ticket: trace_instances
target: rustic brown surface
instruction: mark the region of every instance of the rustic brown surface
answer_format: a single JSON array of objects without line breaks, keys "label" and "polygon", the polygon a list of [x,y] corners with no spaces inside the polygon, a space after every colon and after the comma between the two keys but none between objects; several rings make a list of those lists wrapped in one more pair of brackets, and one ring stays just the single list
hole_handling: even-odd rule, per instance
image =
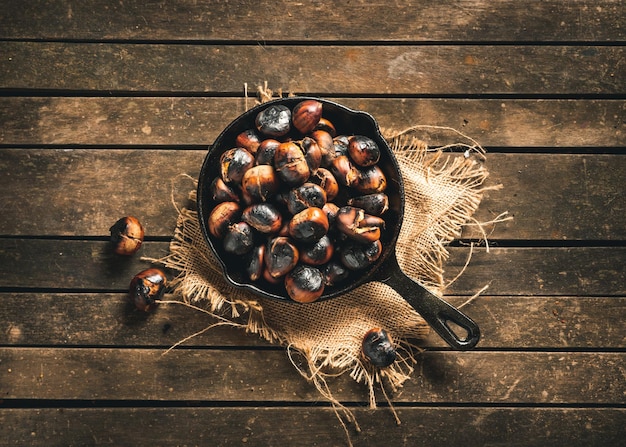
[{"label": "rustic brown surface", "polygon": [[[294,369],[283,349],[233,327],[216,328],[189,341],[182,347],[162,356],[167,348],[211,323],[204,315],[182,306],[163,305],[151,316],[135,311],[125,297],[130,277],[149,265],[139,256],[165,256],[177,218],[173,203],[184,205],[206,151],[224,126],[253,103],[256,86],[266,80],[273,89],[327,97],[373,114],[383,127],[403,128],[415,124],[452,127],[478,140],[488,151],[489,185],[502,184],[504,189],[487,193],[475,217],[484,222],[507,210],[514,219],[486,229],[491,246],[468,247],[483,235],[471,226],[452,245],[444,274],[452,280],[472,253],[469,268],[445,291],[449,301],[458,306],[487,284],[482,295],[463,308],[480,325],[483,338],[474,352],[453,352],[434,333],[424,341],[410,380],[392,396],[402,424],[397,427],[389,409],[368,410],[366,389],[345,376],[331,382],[335,395],[355,412],[363,432],[348,428],[355,446],[394,445],[616,446],[623,442],[626,395],[624,380],[626,305],[624,194],[626,131],[623,5],[615,0],[484,1],[336,2],[185,2],[28,0],[0,3],[0,271],[0,445],[347,445],[345,435],[327,402]],[[109,225],[124,214],[135,214],[145,223],[147,240],[137,257],[114,257],[107,242]],[[434,146],[458,140],[458,135],[424,130],[420,135]],[[243,99],[244,83],[248,84],[251,98]]]}]

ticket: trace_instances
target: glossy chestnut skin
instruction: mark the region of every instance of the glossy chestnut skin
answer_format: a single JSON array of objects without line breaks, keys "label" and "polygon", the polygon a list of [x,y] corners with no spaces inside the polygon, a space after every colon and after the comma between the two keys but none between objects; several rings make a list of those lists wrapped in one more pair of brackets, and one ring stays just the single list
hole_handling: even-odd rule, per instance
[{"label": "glossy chestnut skin", "polygon": [[318,185],[325,191],[327,201],[332,201],[339,193],[339,185],[336,179],[333,175],[328,169],[324,168],[320,168],[310,177],[309,181]]},{"label": "glossy chestnut skin", "polygon": [[368,214],[377,216],[381,216],[388,210],[389,204],[389,200],[387,195],[383,193],[375,193],[354,197],[346,201],[348,205],[363,209]]},{"label": "glossy chestnut skin", "polygon": [[273,233],[278,233],[283,225],[282,215],[273,204],[267,203],[259,203],[251,205],[245,209],[242,214],[242,220],[247,223],[259,232],[268,234]]},{"label": "glossy chestnut skin", "polygon": [[276,150],[281,143],[277,140],[273,139],[264,139],[260,144],[257,150],[255,157],[255,161],[257,165],[274,165],[274,157]]},{"label": "glossy chestnut skin", "polygon": [[253,201],[265,201],[278,191],[280,184],[278,176],[272,166],[268,165],[258,165],[252,167],[245,172],[241,184],[246,193],[249,194]]},{"label": "glossy chestnut skin", "polygon": [[313,183],[308,182],[290,190],[287,196],[287,206],[290,213],[294,215],[308,208],[312,207],[323,208],[326,202],[326,194],[322,187]]},{"label": "glossy chestnut skin", "polygon": [[272,137],[280,137],[286,135],[289,131],[291,127],[291,112],[288,107],[278,104],[276,105],[272,105],[259,112],[255,120],[255,124],[258,131],[265,135]]},{"label": "glossy chestnut skin", "polygon": [[355,241],[362,242],[371,242],[380,239],[381,231],[384,227],[385,223],[383,219],[379,217],[366,214],[362,209],[350,206],[346,206],[339,209],[336,219],[336,227],[344,234]]},{"label": "glossy chestnut skin", "polygon": [[316,301],[323,293],[325,286],[323,274],[317,268],[306,265],[299,265],[288,273],[285,279],[285,287],[288,294],[294,301],[302,303],[310,303]]},{"label": "glossy chestnut skin", "polygon": [[296,240],[301,242],[308,243],[313,242],[319,239],[327,233],[329,228],[329,222],[326,214],[322,209],[314,207],[310,207],[295,215],[289,223],[289,235]]},{"label": "glossy chestnut skin", "polygon": [[298,143],[304,155],[309,168],[310,173],[313,174],[317,171],[321,164],[322,160],[322,153],[320,148],[317,142],[313,138],[305,137]]},{"label": "glossy chestnut skin", "polygon": [[293,142],[286,142],[279,145],[274,155],[274,166],[281,180],[287,184],[292,186],[296,186],[302,184],[307,181],[310,175],[310,170],[304,154],[299,146]]},{"label": "glossy chestnut skin", "polygon": [[207,224],[208,229],[213,236],[217,238],[223,238],[226,234],[230,226],[240,220],[242,211],[240,205],[236,202],[221,202],[215,206],[208,217]]},{"label": "glossy chestnut skin", "polygon": [[261,142],[261,138],[258,134],[254,129],[247,129],[242,132],[236,137],[235,142],[236,146],[243,148],[247,150],[252,154],[256,154],[258,148]]},{"label": "glossy chestnut skin", "polygon": [[277,278],[285,275],[295,267],[299,259],[299,251],[295,245],[291,242],[289,238],[280,236],[270,240],[267,245],[264,255],[264,261],[267,272],[271,278]]},{"label": "glossy chestnut skin", "polygon": [[263,272],[265,268],[264,259],[264,255],[266,247],[265,245],[259,245],[253,249],[248,258],[246,264],[246,271],[251,281],[256,281],[263,277]]},{"label": "glossy chestnut skin", "polygon": [[382,253],[382,245],[379,239],[369,243],[363,243],[352,241],[345,243],[341,248],[340,255],[340,259],[343,265],[350,270],[354,271],[361,270],[373,263],[379,258]]},{"label": "glossy chestnut skin", "polygon": [[221,167],[221,177],[224,182],[229,183],[240,183],[247,170],[254,166],[255,160],[253,155],[247,149],[235,147],[223,153],[220,159]]},{"label": "glossy chestnut skin", "polygon": [[394,363],[397,357],[397,354],[392,342],[391,338],[385,330],[381,328],[373,328],[366,333],[362,341],[362,352],[366,359],[373,365],[379,367],[387,367]]},{"label": "glossy chestnut skin", "polygon": [[213,181],[210,186],[210,191],[212,199],[216,202],[227,202],[225,201],[238,202],[240,198],[234,188],[229,185],[225,183],[221,177],[216,177]]},{"label": "glossy chestnut skin", "polygon": [[295,105],[292,111],[292,122],[294,127],[303,134],[307,134],[313,130],[318,124],[322,115],[322,110],[323,106],[321,102],[314,100],[304,100]]},{"label": "glossy chestnut skin", "polygon": [[132,216],[127,216],[121,218],[110,227],[110,241],[113,247],[113,251],[117,254],[125,256],[130,256],[137,252],[140,248],[143,242],[144,236],[144,228],[138,219]]},{"label": "glossy chestnut skin", "polygon": [[332,240],[326,235],[311,244],[304,245],[300,249],[300,260],[308,265],[319,266],[325,264],[332,258],[334,251],[334,245]]},{"label": "glossy chestnut skin", "polygon": [[314,130],[310,135],[317,143],[320,149],[322,157],[321,166],[328,167],[332,161],[335,157],[335,148],[333,138],[330,133],[324,130]]},{"label": "glossy chestnut skin", "polygon": [[376,143],[371,138],[361,135],[355,135],[350,138],[348,146],[348,152],[351,159],[358,165],[362,167],[372,166],[379,162],[380,156],[380,149]]},{"label": "glossy chestnut skin", "polygon": [[327,119],[322,117],[319,121],[317,125],[315,126],[314,130],[322,130],[328,133],[334,138],[336,135],[336,129],[332,122]]},{"label": "glossy chestnut skin", "polygon": [[238,223],[231,225],[228,229],[227,233],[225,234],[223,242],[225,251],[232,254],[239,255],[243,255],[251,251],[254,246],[254,237],[251,226],[245,222],[238,222]]},{"label": "glossy chestnut skin", "polygon": [[362,194],[368,194],[384,192],[387,186],[387,182],[386,177],[380,168],[376,165],[359,169],[355,181],[351,183],[351,186]]},{"label": "glossy chestnut skin", "polygon": [[157,304],[157,300],[161,299],[164,293],[167,282],[166,275],[162,270],[155,268],[149,268],[135,275],[131,281],[129,289],[129,298],[136,308],[142,311],[148,312],[154,308]]},{"label": "glossy chestnut skin", "polygon": [[359,181],[360,173],[358,169],[353,164],[349,157],[345,155],[339,155],[330,163],[330,171],[340,185],[349,187],[355,184]]}]

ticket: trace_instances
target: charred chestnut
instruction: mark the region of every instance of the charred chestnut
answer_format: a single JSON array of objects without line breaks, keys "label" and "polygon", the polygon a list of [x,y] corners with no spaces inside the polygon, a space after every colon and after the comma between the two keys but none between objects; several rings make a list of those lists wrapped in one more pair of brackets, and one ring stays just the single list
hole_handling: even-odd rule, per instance
[{"label": "charred chestnut", "polygon": [[264,261],[268,274],[273,278],[277,278],[285,275],[295,267],[299,259],[299,252],[295,245],[286,237],[277,237],[270,240],[267,245],[264,256]]},{"label": "charred chestnut", "polygon": [[291,116],[291,112],[288,107],[281,105],[272,105],[258,113],[255,122],[257,130],[266,135],[274,137],[280,137],[285,135],[290,131]]},{"label": "charred chestnut", "polygon": [[350,141],[350,137],[344,135],[340,135],[333,138],[333,146],[336,157],[349,154],[348,148]]},{"label": "charred chestnut", "polygon": [[216,177],[213,181],[210,186],[210,193],[213,200],[217,202],[223,202],[228,201],[237,202],[239,198],[234,188],[224,182],[221,177]]},{"label": "charred chestnut", "polygon": [[242,188],[250,195],[253,200],[259,201],[265,201],[277,191],[279,187],[279,180],[273,167],[269,165],[257,165],[247,170],[242,179]]},{"label": "charred chestnut", "polygon": [[372,215],[381,216],[388,210],[389,201],[387,195],[383,193],[376,193],[374,194],[369,194],[352,198],[348,200],[347,204],[362,209],[367,213]]},{"label": "charred chestnut", "polygon": [[286,275],[285,282],[285,287],[289,296],[295,301],[302,303],[308,303],[316,301],[323,293],[325,285],[323,275],[317,268],[306,265],[299,265]]},{"label": "charred chestnut", "polygon": [[364,167],[375,165],[380,160],[380,149],[374,140],[368,137],[361,135],[356,135],[350,138],[348,148],[348,152],[352,160],[358,165]]},{"label": "charred chestnut", "polygon": [[361,243],[354,241],[350,241],[342,245],[340,252],[340,259],[343,265],[349,269],[354,271],[363,269],[379,259],[379,258],[382,253],[382,245],[379,239],[370,243]]},{"label": "charred chestnut", "polygon": [[309,168],[310,173],[315,173],[321,165],[322,157],[322,153],[320,148],[318,144],[314,139],[309,137],[306,137],[301,140],[299,144],[304,155]]},{"label": "charred chestnut", "polygon": [[321,102],[314,100],[303,100],[294,106],[292,113],[292,122],[294,127],[303,134],[307,134],[315,128],[319,122],[322,115],[322,110],[323,106]]},{"label": "charred chestnut", "polygon": [[247,150],[243,148],[233,148],[223,153],[220,159],[221,167],[221,176],[224,182],[229,183],[240,183],[247,170],[254,166],[254,156]]},{"label": "charred chestnut", "polygon": [[329,222],[330,226],[334,225],[336,218],[340,208],[335,204],[331,202],[327,202],[323,207],[322,209],[325,213]]},{"label": "charred chestnut", "polygon": [[129,289],[129,297],[131,301],[139,310],[148,312],[157,305],[157,300],[161,299],[164,293],[167,280],[164,272],[156,268],[150,268],[138,273],[131,281]]},{"label": "charred chestnut", "polygon": [[289,232],[290,236],[299,241],[306,243],[315,241],[319,239],[327,233],[329,228],[329,223],[326,214],[322,209],[314,207],[310,207],[295,215],[289,223]]},{"label": "charred chestnut", "polygon": [[376,165],[359,169],[355,181],[350,186],[357,190],[363,194],[369,194],[383,192],[386,188],[387,183],[386,178],[379,166]]},{"label": "charred chestnut", "polygon": [[318,266],[327,263],[332,258],[334,251],[333,241],[326,235],[315,242],[301,247],[300,252],[300,260],[306,264]]},{"label": "charred chestnut", "polygon": [[238,134],[235,140],[236,146],[243,148],[247,150],[252,154],[256,154],[258,148],[261,142],[261,138],[255,130],[251,129],[248,129]]},{"label": "charred chestnut", "polygon": [[211,212],[208,218],[208,229],[213,236],[217,238],[223,238],[228,231],[228,228],[233,224],[239,221],[241,216],[241,209],[239,204],[235,202],[222,202],[215,206],[215,207]]},{"label": "charred chestnut", "polygon": [[287,198],[287,206],[289,211],[294,215],[310,207],[322,208],[326,202],[326,193],[319,185],[308,182],[300,186],[294,188],[289,191]]},{"label": "charred chestnut", "polygon": [[276,150],[281,143],[274,139],[264,139],[260,144],[257,150],[255,157],[255,161],[257,165],[274,165],[274,157]]},{"label": "charred chestnut", "polygon": [[319,168],[315,173],[315,174],[310,177],[310,181],[318,185],[325,191],[327,200],[330,201],[334,199],[338,195],[339,191],[339,185],[337,181],[331,172],[327,169],[323,168]]},{"label": "charred chestnut", "polygon": [[263,275],[263,271],[265,266],[264,261],[265,245],[259,245],[253,249],[249,256],[247,260],[246,267],[246,271],[250,280],[255,281],[259,280]]},{"label": "charred chestnut", "polygon": [[380,217],[367,214],[362,209],[350,206],[346,206],[339,209],[336,219],[336,226],[340,232],[344,234],[350,238],[360,242],[371,242],[380,239],[381,230],[385,225],[384,220]]},{"label": "charred chestnut", "polygon": [[321,166],[329,166],[332,161],[335,157],[335,154],[333,138],[330,133],[324,130],[314,130],[310,135],[317,143],[320,149],[322,157]]},{"label": "charred chestnut", "polygon": [[307,181],[310,175],[310,170],[304,154],[299,146],[293,142],[286,142],[280,144],[276,150],[274,157],[274,166],[281,180],[288,184],[293,186],[302,184]]},{"label": "charred chestnut", "polygon": [[335,261],[331,261],[322,267],[322,273],[324,276],[325,285],[329,286],[333,286],[343,281],[348,278],[350,271],[343,265]]},{"label": "charred chestnut", "polygon": [[384,329],[378,328],[373,328],[366,333],[362,341],[362,351],[364,355],[374,366],[381,367],[386,367],[394,363],[397,357],[397,354],[390,337]]},{"label": "charred chestnut", "polygon": [[269,203],[258,203],[250,206],[245,209],[242,214],[242,220],[247,223],[261,233],[275,233],[279,232],[282,226],[282,216],[275,206]]},{"label": "charred chestnut", "polygon": [[226,252],[237,255],[242,255],[251,251],[254,246],[254,237],[251,226],[245,222],[239,222],[230,226],[223,240],[223,245]]},{"label": "charred chestnut", "polygon": [[143,243],[144,235],[144,230],[139,220],[132,216],[127,216],[120,219],[110,227],[110,240],[115,253],[121,255],[129,256],[137,252]]},{"label": "charred chestnut", "polygon": [[348,156],[342,155],[335,158],[330,165],[330,170],[338,183],[344,186],[350,186],[356,183],[359,179],[360,174],[358,169],[354,166]]}]

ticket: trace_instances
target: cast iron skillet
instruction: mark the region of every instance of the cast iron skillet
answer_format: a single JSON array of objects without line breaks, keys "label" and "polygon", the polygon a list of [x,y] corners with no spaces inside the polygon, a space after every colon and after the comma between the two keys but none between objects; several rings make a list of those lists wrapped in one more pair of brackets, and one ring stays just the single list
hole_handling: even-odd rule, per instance
[{"label": "cast iron skillet", "polygon": [[[352,273],[350,278],[337,286],[326,288],[320,300],[330,299],[346,293],[367,282],[376,281],[384,282],[396,290],[451,347],[462,350],[472,349],[478,342],[481,335],[477,324],[464,314],[404,274],[396,260],[395,245],[399,235],[404,213],[404,189],[399,167],[393,153],[380,133],[377,122],[372,116],[364,112],[352,110],[337,103],[318,98],[293,97],[274,100],[257,106],[245,112],[225,128],[215,141],[205,158],[199,177],[197,196],[199,221],[205,239],[221,264],[225,279],[235,287],[246,289],[260,296],[286,301],[299,305],[290,299],[282,285],[272,285],[264,281],[251,282],[242,268],[241,258],[231,255],[223,250],[221,241],[213,237],[208,230],[207,218],[215,205],[208,190],[212,180],[220,174],[220,155],[233,147],[236,136],[244,130],[254,129],[254,120],[259,111],[273,104],[283,104],[291,110],[299,102],[305,99],[314,99],[323,103],[323,116],[331,121],[337,129],[337,134],[357,134],[369,136],[377,143],[381,150],[380,166],[387,178],[387,194],[389,198],[389,210],[385,213],[386,229],[381,237],[383,252],[378,260],[366,269]],[[451,323],[463,329],[467,333],[460,337],[452,328]]]}]

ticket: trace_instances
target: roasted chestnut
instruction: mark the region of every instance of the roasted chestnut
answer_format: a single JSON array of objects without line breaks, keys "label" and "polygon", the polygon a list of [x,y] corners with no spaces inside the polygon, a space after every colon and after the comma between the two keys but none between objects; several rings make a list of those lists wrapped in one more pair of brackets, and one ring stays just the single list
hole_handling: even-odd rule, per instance
[{"label": "roasted chestnut", "polygon": [[279,232],[283,224],[282,220],[282,216],[275,206],[269,203],[260,203],[251,205],[244,210],[242,214],[242,220],[261,233],[275,233]]},{"label": "roasted chestnut", "polygon": [[208,217],[208,229],[213,236],[217,238],[223,238],[228,231],[228,228],[233,224],[239,221],[241,216],[241,206],[236,202],[222,202],[217,204]]},{"label": "roasted chestnut", "polygon": [[336,204],[331,202],[327,202],[323,207],[322,209],[325,213],[329,222],[329,226],[330,226],[334,225],[338,212],[340,208]]},{"label": "roasted chestnut", "polygon": [[210,193],[213,200],[217,202],[221,202],[230,201],[237,202],[239,198],[236,191],[229,185],[224,182],[221,177],[216,177],[213,181],[210,186]]},{"label": "roasted chestnut", "polygon": [[263,275],[263,271],[265,266],[264,261],[265,245],[259,245],[253,249],[249,256],[247,260],[246,267],[246,271],[250,280],[255,281],[259,280]]},{"label": "roasted chestnut", "polygon": [[355,180],[349,185],[363,194],[369,194],[381,192],[385,190],[387,185],[386,177],[378,165],[375,165],[359,169]]},{"label": "roasted chestnut", "polygon": [[359,179],[360,174],[358,169],[352,163],[348,156],[344,155],[340,155],[333,160],[330,166],[330,170],[333,175],[339,184],[349,187],[356,183]]},{"label": "roasted chestnut", "polygon": [[132,216],[127,216],[122,218],[121,218],[110,227],[110,240],[115,253],[121,255],[129,256],[137,252],[140,248],[144,238],[144,229],[138,219]]},{"label": "roasted chestnut", "polygon": [[131,281],[129,289],[129,297],[132,303],[140,310],[148,312],[157,305],[157,300],[161,299],[164,293],[167,281],[165,273],[159,269],[155,268],[149,268],[135,275]]},{"label": "roasted chestnut", "polygon": [[397,354],[392,342],[391,338],[385,330],[381,328],[373,328],[366,333],[362,341],[362,351],[364,355],[374,366],[381,367],[386,367],[394,363],[397,357]]},{"label": "roasted chestnut", "polygon": [[294,215],[308,208],[313,207],[322,208],[326,202],[326,194],[322,187],[313,183],[307,182],[300,186],[291,189],[288,194],[287,199],[287,206],[289,211]]},{"label": "roasted chestnut", "polygon": [[305,245],[300,248],[300,260],[306,264],[318,266],[327,263],[332,258],[334,251],[333,241],[326,235],[313,243]]},{"label": "roasted chestnut", "polygon": [[361,135],[355,135],[350,138],[348,148],[349,157],[358,165],[364,167],[375,165],[380,160],[380,149],[376,143],[371,138]]},{"label": "roasted chestnut", "polygon": [[274,137],[280,137],[286,135],[289,131],[291,127],[291,112],[288,107],[281,105],[272,105],[258,113],[255,122],[257,130],[266,135]]},{"label": "roasted chestnut", "polygon": [[323,168],[319,168],[310,178],[309,180],[314,183],[318,185],[325,191],[327,200],[330,201],[334,199],[338,195],[339,191],[339,185],[337,181],[331,172],[327,169]]},{"label": "roasted chestnut", "polygon": [[251,251],[254,246],[254,237],[251,226],[245,222],[238,222],[238,223],[231,225],[224,237],[223,242],[224,250],[229,253],[237,255],[242,255]]},{"label": "roasted chestnut", "polygon": [[288,273],[285,279],[285,287],[289,296],[295,301],[302,303],[308,303],[313,302],[319,298],[323,293],[325,287],[324,278],[321,272],[317,268],[306,265],[299,265]]},{"label": "roasted chestnut", "polygon": [[325,167],[329,166],[332,161],[335,157],[335,154],[333,138],[330,133],[324,130],[314,130],[310,135],[317,143],[320,149],[322,158],[321,165]]},{"label": "roasted chestnut", "polygon": [[266,201],[275,193],[276,193],[279,187],[279,180],[273,167],[269,165],[257,165],[247,170],[242,179],[242,188],[250,195],[253,200],[259,201]]},{"label": "roasted chestnut", "polygon": [[324,276],[325,285],[329,286],[333,286],[343,281],[348,278],[350,271],[343,264],[333,261],[332,261],[322,266],[322,273]]},{"label": "roasted chestnut", "polygon": [[322,209],[314,207],[310,207],[295,215],[289,223],[289,235],[298,241],[306,243],[313,242],[319,239],[327,233],[329,228],[329,223],[326,214]]},{"label": "roasted chestnut", "polygon": [[378,259],[382,253],[382,245],[379,239],[369,243],[362,243],[354,241],[349,241],[343,244],[340,251],[340,259],[343,265],[352,271],[364,269]]},{"label": "roasted chestnut", "polygon": [[350,206],[346,206],[339,209],[336,219],[336,227],[344,234],[350,238],[360,242],[371,242],[380,239],[381,230],[385,225],[384,220],[380,217],[367,214],[362,209]]},{"label": "roasted chestnut", "polygon": [[270,240],[267,245],[264,255],[264,260],[267,272],[273,278],[277,278],[285,275],[295,267],[299,259],[299,252],[295,245],[286,237],[277,237]]},{"label": "roasted chestnut", "polygon": [[303,153],[304,153],[305,159],[308,165],[310,173],[313,174],[317,171],[321,164],[322,160],[322,153],[320,148],[318,144],[314,139],[309,137],[305,137],[298,143]]},{"label": "roasted chestnut", "polygon": [[236,137],[235,142],[237,147],[243,148],[247,150],[252,154],[256,154],[258,148],[261,142],[261,139],[256,131],[252,129],[249,129],[242,132]]},{"label": "roasted chestnut", "polygon": [[255,157],[255,161],[257,165],[274,165],[274,157],[276,150],[281,143],[274,139],[264,139],[260,144],[257,150]]},{"label": "roasted chestnut", "polygon": [[383,193],[375,193],[354,197],[346,201],[348,205],[363,209],[367,213],[372,215],[381,216],[387,211],[389,204],[388,196]]},{"label": "roasted chestnut", "polygon": [[240,183],[247,170],[254,166],[255,158],[247,149],[237,147],[229,150],[223,153],[220,159],[221,167],[221,176],[224,182],[229,183]]},{"label": "roasted chestnut", "polygon": [[333,138],[333,146],[336,157],[349,154],[348,149],[349,143],[351,138],[345,135],[340,135]]},{"label": "roasted chestnut", "polygon": [[321,117],[319,121],[314,130],[322,130],[327,132],[332,136],[330,137],[335,137],[336,135],[336,129],[334,125],[330,121],[325,118]]},{"label": "roasted chestnut", "polygon": [[307,181],[310,175],[310,170],[304,154],[299,146],[293,142],[286,142],[280,144],[276,150],[274,157],[274,166],[281,180],[290,185],[294,186],[302,184]]},{"label": "roasted chestnut", "polygon": [[295,105],[292,111],[292,122],[294,127],[303,134],[307,134],[313,130],[318,124],[322,115],[323,106],[321,102],[314,100],[304,100]]}]

